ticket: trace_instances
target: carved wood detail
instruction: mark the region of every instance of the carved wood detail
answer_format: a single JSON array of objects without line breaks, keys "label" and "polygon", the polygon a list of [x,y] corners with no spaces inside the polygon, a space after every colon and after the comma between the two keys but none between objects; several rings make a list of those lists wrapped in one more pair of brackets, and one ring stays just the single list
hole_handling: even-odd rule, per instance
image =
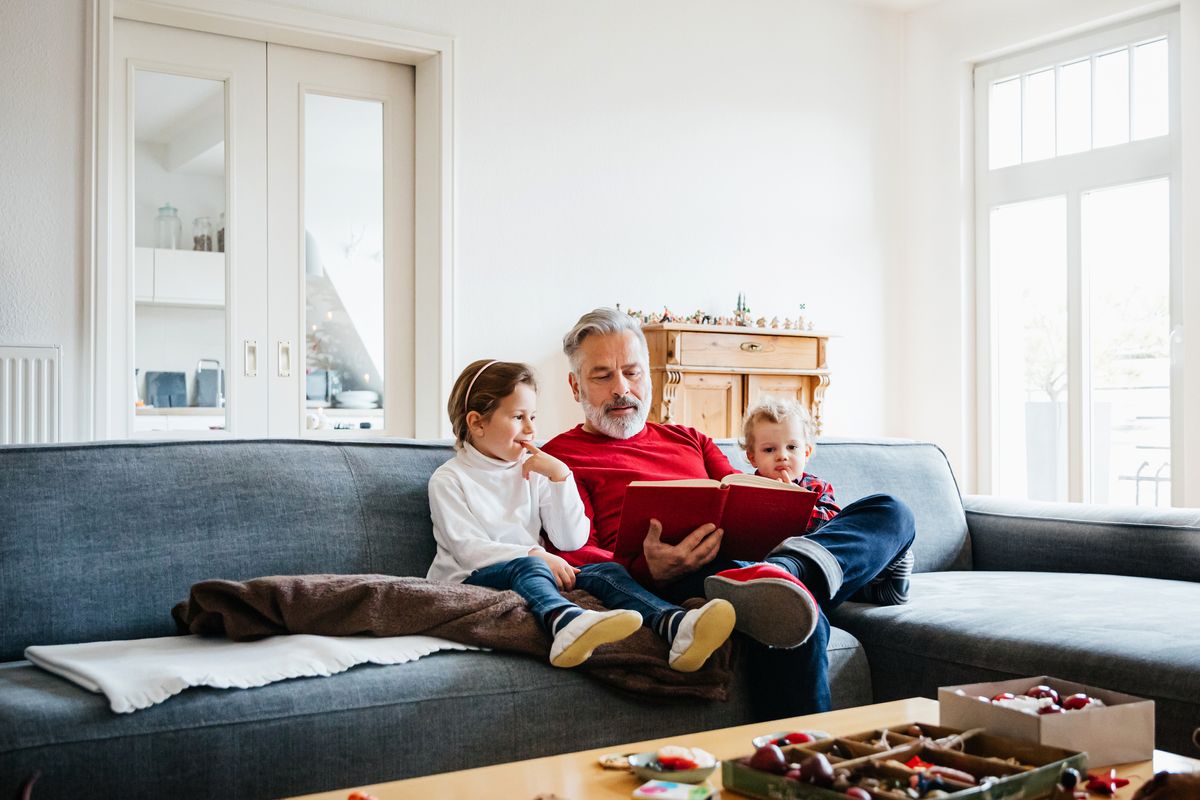
[{"label": "carved wood detail", "polygon": [[670,424],[674,423],[673,414],[673,408],[679,386],[682,381],[683,375],[682,371],[669,369],[664,372],[662,391],[662,402],[659,417],[663,424]]},{"label": "carved wood detail", "polygon": [[681,363],[681,334],[678,332],[671,332],[669,339],[669,345],[667,353],[667,363],[677,365]]},{"label": "carved wood detail", "polygon": [[812,412],[817,435],[820,436],[823,430],[822,417],[822,413],[825,393],[830,383],[830,377],[827,375],[820,375],[816,385],[813,389],[813,401]]}]

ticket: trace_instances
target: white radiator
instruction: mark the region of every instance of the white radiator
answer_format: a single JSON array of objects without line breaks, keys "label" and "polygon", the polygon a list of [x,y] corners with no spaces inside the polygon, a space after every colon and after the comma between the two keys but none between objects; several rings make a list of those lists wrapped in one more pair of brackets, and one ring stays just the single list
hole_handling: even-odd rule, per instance
[{"label": "white radiator", "polygon": [[57,442],[61,435],[61,350],[60,346],[34,347],[20,347],[0,346],[0,445],[11,444]]}]

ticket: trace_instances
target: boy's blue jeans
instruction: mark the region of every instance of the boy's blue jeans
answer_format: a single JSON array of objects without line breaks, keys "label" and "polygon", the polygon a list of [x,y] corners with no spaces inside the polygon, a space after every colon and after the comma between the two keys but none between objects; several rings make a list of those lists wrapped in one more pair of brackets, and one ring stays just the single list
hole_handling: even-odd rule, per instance
[{"label": "boy's blue jeans", "polygon": [[[528,556],[480,568],[470,575],[463,583],[501,590],[511,589],[524,598],[542,626],[549,632],[549,621],[554,614],[565,608],[579,608],[575,604],[563,597],[548,566],[539,558]],[[653,594],[636,582],[622,565],[614,562],[586,564],[576,576],[576,587],[589,593],[608,609],[624,609],[637,611],[642,615],[645,625],[655,626],[663,614],[683,610],[678,606],[667,602]]]},{"label": "boy's blue jeans", "polygon": [[[815,566],[789,555],[770,556],[765,560],[803,579],[822,609],[815,632],[807,642],[793,649],[772,649],[745,637],[753,711],[761,718],[777,718],[825,711],[830,709],[827,654],[829,624],[826,615],[865,585],[911,546],[915,536],[915,527],[911,510],[902,502],[888,495],[879,494],[865,497],[845,507],[839,515],[805,538],[818,543],[836,558],[842,572],[842,583],[831,597],[828,587]],[[680,602],[689,597],[704,597],[704,578],[717,572],[747,565],[753,562],[715,560],[661,590],[666,598]]]}]

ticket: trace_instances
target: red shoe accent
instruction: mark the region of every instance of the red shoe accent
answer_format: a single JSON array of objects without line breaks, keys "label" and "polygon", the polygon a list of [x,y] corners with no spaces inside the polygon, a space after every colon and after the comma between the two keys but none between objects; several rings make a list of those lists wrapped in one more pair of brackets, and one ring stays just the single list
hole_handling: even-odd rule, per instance
[{"label": "red shoe accent", "polygon": [[783,569],[772,564],[761,563],[723,571],[705,578],[705,591],[708,598],[720,598],[728,600],[735,608],[737,616],[737,629],[768,646],[784,648],[796,647],[805,642],[815,630],[820,612],[816,599],[802,581]]},{"label": "red shoe accent", "polygon": [[774,578],[781,579],[794,584],[801,589],[816,603],[816,599],[804,583],[787,571],[773,564],[765,563],[757,563],[745,567],[726,570],[716,573],[717,576],[741,582],[763,578]]}]

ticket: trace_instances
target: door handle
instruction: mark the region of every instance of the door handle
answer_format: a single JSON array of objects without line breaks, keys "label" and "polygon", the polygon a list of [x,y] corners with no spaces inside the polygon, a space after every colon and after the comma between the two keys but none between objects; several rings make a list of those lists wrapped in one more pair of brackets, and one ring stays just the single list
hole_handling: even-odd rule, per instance
[{"label": "door handle", "polygon": [[279,340],[277,343],[277,372],[279,377],[287,378],[291,376],[292,370],[292,349],[291,342],[286,340]]},{"label": "door handle", "polygon": [[244,375],[248,377],[257,377],[257,341],[248,339],[244,341]]}]

